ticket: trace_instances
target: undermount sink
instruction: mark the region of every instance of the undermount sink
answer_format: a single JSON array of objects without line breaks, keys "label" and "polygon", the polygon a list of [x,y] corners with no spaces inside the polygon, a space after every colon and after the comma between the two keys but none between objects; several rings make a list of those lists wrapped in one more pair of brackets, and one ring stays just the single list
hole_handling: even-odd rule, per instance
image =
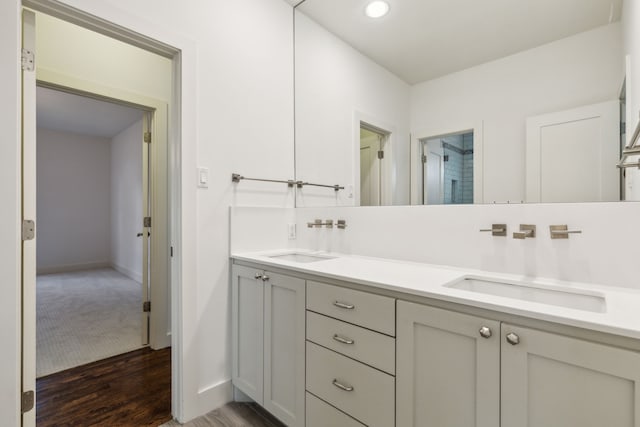
[{"label": "undermount sink", "polygon": [[604,296],[596,293],[589,293],[585,291],[551,289],[528,284],[504,282],[495,280],[475,278],[466,278],[445,286],[450,288],[485,294],[563,307],[580,310],[595,312],[606,312],[606,301]]},{"label": "undermount sink", "polygon": [[288,254],[272,255],[268,258],[272,258],[301,263],[308,263],[326,260],[332,259],[336,258],[330,256],[310,254],[306,253],[286,253]]}]

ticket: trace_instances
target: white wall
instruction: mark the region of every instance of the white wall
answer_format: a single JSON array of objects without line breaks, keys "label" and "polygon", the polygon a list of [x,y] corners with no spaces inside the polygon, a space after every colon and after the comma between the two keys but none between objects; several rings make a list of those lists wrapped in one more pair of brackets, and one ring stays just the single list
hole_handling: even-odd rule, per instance
[{"label": "white wall", "polygon": [[291,224],[296,225],[296,209],[292,208],[248,207],[230,207],[230,253],[260,251],[278,248],[296,248],[297,239],[289,239],[287,227]]},{"label": "white wall", "polygon": [[142,119],[127,128],[111,139],[110,164],[111,190],[110,256],[111,264],[115,269],[137,281],[142,282],[142,243],[141,238],[135,236],[142,231],[143,205],[142,192]]},{"label": "white wall", "polygon": [[[620,203],[575,203],[503,205],[421,206],[371,208],[314,208],[296,209],[298,232],[297,247],[310,249],[429,263],[515,274],[534,278],[539,277],[639,289],[636,235],[640,235],[640,202]],[[308,229],[303,225],[316,218],[346,219],[347,229]],[[567,224],[570,230],[582,230],[582,234],[572,234],[568,240],[550,239],[549,225]],[[523,224],[537,224],[537,238],[518,241],[511,236]],[[490,228],[492,223],[507,223],[508,237],[494,237],[478,230]],[[242,221],[250,222],[248,214],[244,211]]]},{"label": "white wall", "polygon": [[411,130],[414,137],[425,129],[443,126],[454,127],[456,123],[468,124],[483,121],[484,135],[484,203],[524,200],[526,117],[617,99],[624,74],[624,62],[622,48],[622,27],[620,22],[586,32],[501,59],[413,86],[411,92]]},{"label": "white wall", "polygon": [[80,27],[42,13],[36,13],[36,45],[38,53],[37,71],[47,70],[98,83],[107,87],[122,89],[167,101],[171,99],[172,81],[172,63],[168,59]]},{"label": "white wall", "polygon": [[[631,0],[624,0],[623,5],[624,49],[625,55],[628,56],[626,88],[627,92],[626,107],[627,129],[626,134],[628,143],[639,121],[640,115],[640,78],[639,74],[640,66],[640,27],[637,22],[640,22],[640,5],[637,1]],[[628,168],[626,171],[626,194],[627,200],[640,200],[640,170],[633,168]],[[639,156],[629,157],[627,161],[632,162],[638,161]]]},{"label": "white wall", "polygon": [[[218,0],[193,0],[189,2],[172,2],[109,0],[88,2],[84,0],[63,0],[63,4],[70,5],[182,49],[182,109],[180,113],[182,144],[178,151],[182,169],[179,199],[182,203],[180,247],[183,258],[177,272],[182,281],[179,302],[183,315],[178,324],[183,371],[177,391],[185,412],[178,414],[183,422],[210,410],[230,399],[229,261],[228,257],[229,205],[255,204],[270,206],[293,206],[293,192],[282,185],[245,182],[232,185],[230,176],[234,171],[250,177],[293,178],[293,56],[292,7],[281,0],[247,0],[243,2]],[[0,39],[0,49],[9,65],[18,52],[15,3],[11,9],[4,1],[0,22],[2,34],[9,32],[8,37]],[[3,129],[12,141],[17,139],[8,129],[18,129],[17,96],[0,99],[0,108],[9,112],[9,126]],[[196,192],[195,172],[198,165],[208,167],[211,172],[209,189]],[[7,207],[17,209],[17,175],[6,182],[0,197],[14,202]],[[7,89],[2,93],[19,93],[16,69],[7,68]],[[10,319],[2,328],[16,342],[17,318]],[[11,386],[7,388],[8,409],[15,410],[16,388]],[[96,67],[92,79],[108,78],[111,70]],[[118,61],[98,51],[112,63],[132,67],[130,63]],[[10,159],[18,160],[15,146],[8,154]],[[17,274],[9,274],[6,281],[17,283]],[[14,252],[16,240],[7,239],[6,243]],[[16,373],[2,369],[10,380]],[[15,300],[11,300],[10,313],[15,313]],[[13,227],[9,231],[15,239],[17,230]],[[16,296],[17,286],[7,297]],[[12,162],[6,173],[16,169]]]},{"label": "white wall", "polygon": [[392,163],[385,162],[383,197],[387,194],[387,204],[409,204],[409,196],[409,85],[321,27],[302,13],[296,12],[296,172],[298,180],[321,184],[353,186],[354,198],[348,198],[349,191],[335,192],[331,189],[307,187],[297,193],[297,206],[356,205],[359,193],[359,125],[356,121],[357,113],[362,114],[361,119],[392,133],[390,142],[385,149],[385,157],[394,159]]},{"label": "white wall", "polygon": [[37,129],[37,212],[38,224],[37,267],[39,273],[45,273],[108,266],[110,262],[110,227],[111,215],[110,200],[111,196],[110,173],[110,139],[44,129]]}]

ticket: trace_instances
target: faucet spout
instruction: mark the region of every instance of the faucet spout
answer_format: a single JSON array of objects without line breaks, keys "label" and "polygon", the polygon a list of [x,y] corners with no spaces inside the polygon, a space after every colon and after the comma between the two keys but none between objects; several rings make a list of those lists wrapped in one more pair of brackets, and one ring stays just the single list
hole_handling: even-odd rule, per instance
[{"label": "faucet spout", "polygon": [[523,240],[527,238],[535,238],[536,232],[536,227],[535,225],[525,224],[520,224],[520,228],[519,231],[513,233],[513,238],[516,239],[521,239]]}]

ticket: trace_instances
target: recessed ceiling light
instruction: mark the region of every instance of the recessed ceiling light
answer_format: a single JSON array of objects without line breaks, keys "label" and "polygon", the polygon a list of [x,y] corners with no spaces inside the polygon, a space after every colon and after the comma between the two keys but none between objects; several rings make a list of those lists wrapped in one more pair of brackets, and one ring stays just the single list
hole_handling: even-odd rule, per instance
[{"label": "recessed ceiling light", "polygon": [[379,18],[387,14],[390,8],[388,2],[380,0],[376,0],[369,3],[366,7],[365,12],[368,17],[375,18]]}]

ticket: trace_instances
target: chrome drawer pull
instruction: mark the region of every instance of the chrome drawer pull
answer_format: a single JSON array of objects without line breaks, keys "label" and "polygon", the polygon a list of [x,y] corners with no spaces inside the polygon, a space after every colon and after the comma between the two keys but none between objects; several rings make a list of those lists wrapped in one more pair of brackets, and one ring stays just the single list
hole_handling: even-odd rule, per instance
[{"label": "chrome drawer pull", "polygon": [[354,340],[353,340],[346,338],[343,337],[337,334],[334,334],[333,338],[334,340],[344,344],[350,344],[348,345],[354,344]]},{"label": "chrome drawer pull", "polygon": [[334,306],[345,309],[349,309],[350,310],[355,308],[355,306],[351,304],[335,301],[333,304]]},{"label": "chrome drawer pull", "polygon": [[354,390],[354,387],[350,386],[347,386],[337,381],[339,380],[335,379],[332,382],[334,386],[338,387],[340,389],[345,391],[350,392]]}]

